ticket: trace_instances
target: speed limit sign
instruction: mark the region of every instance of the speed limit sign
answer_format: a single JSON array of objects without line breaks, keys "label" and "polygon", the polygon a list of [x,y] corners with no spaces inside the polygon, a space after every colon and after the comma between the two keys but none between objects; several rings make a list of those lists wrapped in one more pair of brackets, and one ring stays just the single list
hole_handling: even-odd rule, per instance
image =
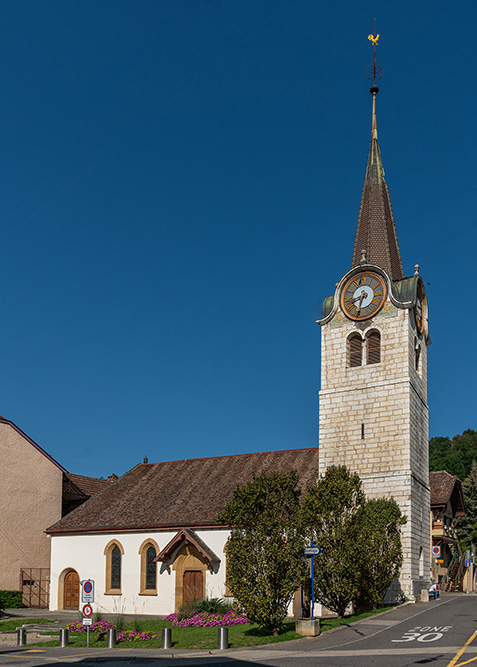
[{"label": "speed limit sign", "polygon": [[441,547],[439,546],[433,546],[432,549],[432,553],[434,558],[439,558],[441,553]]}]

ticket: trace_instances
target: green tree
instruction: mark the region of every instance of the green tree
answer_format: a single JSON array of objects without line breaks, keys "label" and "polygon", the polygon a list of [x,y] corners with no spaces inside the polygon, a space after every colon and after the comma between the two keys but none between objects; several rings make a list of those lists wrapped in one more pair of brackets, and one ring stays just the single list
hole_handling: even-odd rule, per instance
[{"label": "green tree", "polygon": [[477,464],[474,463],[467,478],[463,481],[463,490],[467,511],[466,515],[460,518],[457,524],[457,531],[459,539],[463,548],[470,548],[471,543],[476,541],[474,533],[477,520]]},{"label": "green tree", "polygon": [[219,523],[227,524],[232,531],[227,546],[227,583],[232,593],[250,620],[276,635],[282,629],[287,610],[295,592],[304,580],[306,563],[302,553],[304,548],[300,519],[298,476],[295,470],[287,474],[273,473],[260,475],[244,486],[236,488],[231,502],[222,510],[217,519]]},{"label": "green tree", "polygon": [[477,431],[470,429],[466,429],[462,434],[453,436],[452,440],[446,437],[435,437],[430,440],[429,445],[429,470],[434,471],[445,470],[451,474],[456,476],[463,480],[468,477],[473,464],[477,459]]},{"label": "green tree", "polygon": [[359,599],[365,603],[377,608],[381,605],[387,590],[398,573],[402,564],[401,527],[406,521],[394,499],[382,499],[367,500],[358,516],[359,530],[359,556],[358,567],[360,571],[360,590]]},{"label": "green tree", "polygon": [[357,599],[361,586],[361,574],[357,565],[360,553],[360,540],[358,515],[365,504],[365,497],[359,476],[355,473],[349,472],[345,466],[330,466],[315,487],[309,487],[303,503],[302,514],[308,538],[323,549],[322,554],[315,561],[315,599],[342,618],[349,603]]}]

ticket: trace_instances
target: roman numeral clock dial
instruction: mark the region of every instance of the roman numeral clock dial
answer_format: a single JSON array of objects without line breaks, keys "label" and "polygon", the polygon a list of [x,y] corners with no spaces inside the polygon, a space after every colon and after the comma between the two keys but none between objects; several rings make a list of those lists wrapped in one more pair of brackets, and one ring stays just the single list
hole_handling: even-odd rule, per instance
[{"label": "roman numeral clock dial", "polygon": [[347,281],[343,288],[341,296],[341,307],[346,316],[355,321],[361,321],[372,317],[380,310],[384,303],[386,298],[386,287],[383,279],[377,274],[370,272],[363,272],[354,276]]}]

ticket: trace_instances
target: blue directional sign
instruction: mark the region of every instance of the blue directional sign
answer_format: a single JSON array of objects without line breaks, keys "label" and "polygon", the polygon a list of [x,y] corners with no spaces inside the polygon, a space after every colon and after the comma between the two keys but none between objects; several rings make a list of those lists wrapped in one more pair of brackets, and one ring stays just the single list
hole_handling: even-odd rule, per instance
[{"label": "blue directional sign", "polygon": [[304,555],[307,556],[313,556],[321,554],[324,550],[320,547],[315,546],[311,546],[309,547],[305,547],[304,550]]}]

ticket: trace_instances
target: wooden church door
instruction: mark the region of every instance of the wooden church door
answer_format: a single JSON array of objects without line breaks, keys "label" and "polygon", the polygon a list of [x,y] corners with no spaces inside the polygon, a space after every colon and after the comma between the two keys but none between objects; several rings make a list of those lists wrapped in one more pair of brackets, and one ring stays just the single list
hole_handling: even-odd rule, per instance
[{"label": "wooden church door", "polygon": [[79,574],[75,571],[71,571],[66,574],[64,581],[64,609],[79,609]]},{"label": "wooden church door", "polygon": [[187,570],[184,572],[183,585],[183,604],[203,599],[203,572],[196,570]]}]

